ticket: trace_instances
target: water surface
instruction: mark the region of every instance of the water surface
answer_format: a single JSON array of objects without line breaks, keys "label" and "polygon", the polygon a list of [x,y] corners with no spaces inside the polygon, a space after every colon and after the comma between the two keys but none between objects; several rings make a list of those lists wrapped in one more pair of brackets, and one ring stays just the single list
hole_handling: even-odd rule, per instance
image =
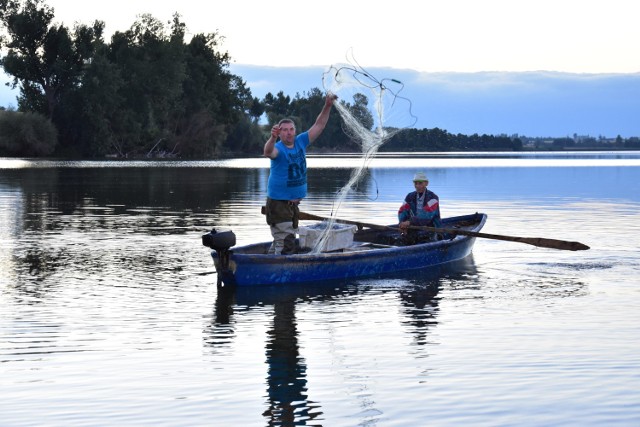
[{"label": "water surface", "polygon": [[366,178],[339,208],[333,199],[360,160],[351,156],[309,158],[309,194],[301,209],[325,216],[338,209],[339,217],[383,224],[395,223],[395,215],[416,171],[426,171],[446,216],[478,212],[488,213],[487,233],[581,241],[592,248],[585,252],[566,252],[495,240],[477,239],[473,255],[460,262],[422,273],[315,285],[219,291],[209,251],[200,244],[200,235],[214,226],[232,228],[242,245],[271,238],[259,209],[264,200],[269,161],[261,158],[203,162],[69,162],[0,159],[0,414],[3,426],[184,425],[322,425],[326,426],[507,425],[640,425],[640,292],[636,278],[640,273],[640,153],[505,154],[381,156],[372,163]]}]

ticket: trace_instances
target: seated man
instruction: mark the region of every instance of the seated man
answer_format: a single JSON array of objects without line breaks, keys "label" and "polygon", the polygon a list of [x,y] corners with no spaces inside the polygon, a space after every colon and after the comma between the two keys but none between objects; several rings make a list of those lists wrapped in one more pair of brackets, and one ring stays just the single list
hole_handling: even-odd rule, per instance
[{"label": "seated man", "polygon": [[423,172],[419,172],[414,175],[413,182],[416,190],[407,194],[403,203],[398,212],[399,227],[403,236],[403,240],[405,244],[412,244],[435,240],[438,238],[434,232],[421,231],[409,228],[411,226],[418,226],[441,227],[441,220],[439,206],[439,199],[437,195],[427,189],[429,181]]}]

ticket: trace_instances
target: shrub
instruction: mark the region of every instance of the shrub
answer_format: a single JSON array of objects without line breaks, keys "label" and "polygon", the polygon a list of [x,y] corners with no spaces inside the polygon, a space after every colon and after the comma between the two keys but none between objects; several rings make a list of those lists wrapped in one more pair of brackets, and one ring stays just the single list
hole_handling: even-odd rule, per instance
[{"label": "shrub", "polygon": [[25,113],[13,111],[0,111],[0,156],[27,157],[36,157],[49,155],[53,153],[57,144],[57,130],[50,120],[41,114],[29,112]]}]

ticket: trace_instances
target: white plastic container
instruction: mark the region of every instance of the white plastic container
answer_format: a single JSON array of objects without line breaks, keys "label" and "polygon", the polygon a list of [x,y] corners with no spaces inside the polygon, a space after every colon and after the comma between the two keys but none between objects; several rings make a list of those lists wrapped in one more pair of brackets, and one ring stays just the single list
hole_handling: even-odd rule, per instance
[{"label": "white plastic container", "polygon": [[[355,232],[358,226],[338,223],[334,223],[327,238],[325,246],[320,250],[325,251],[333,251],[346,248],[352,245]],[[322,236],[327,226],[326,221],[309,226],[301,227],[298,228],[300,247],[314,248]]]}]

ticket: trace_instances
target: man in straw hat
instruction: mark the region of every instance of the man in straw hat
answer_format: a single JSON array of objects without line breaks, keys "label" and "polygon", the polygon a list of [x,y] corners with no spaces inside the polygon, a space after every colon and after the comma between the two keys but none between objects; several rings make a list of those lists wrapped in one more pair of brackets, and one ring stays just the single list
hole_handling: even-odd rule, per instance
[{"label": "man in straw hat", "polygon": [[441,221],[438,196],[427,188],[429,182],[426,174],[422,172],[418,172],[414,176],[413,180],[415,191],[408,193],[398,212],[398,216],[399,226],[405,238],[406,243],[413,244],[420,240],[432,240],[436,237],[434,233],[418,233],[408,227],[413,226],[420,226],[441,227]]}]

